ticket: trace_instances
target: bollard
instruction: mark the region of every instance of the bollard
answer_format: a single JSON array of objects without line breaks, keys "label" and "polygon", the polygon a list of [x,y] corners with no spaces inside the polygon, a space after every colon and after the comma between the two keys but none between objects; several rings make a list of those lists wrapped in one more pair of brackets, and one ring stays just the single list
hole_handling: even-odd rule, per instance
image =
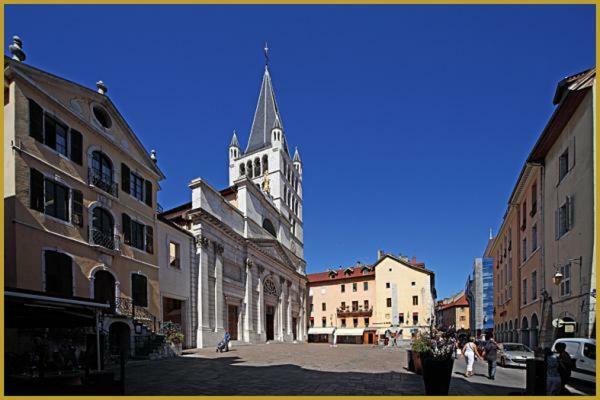
[{"label": "bollard", "polygon": [[526,395],[546,395],[546,373],[545,362],[543,358],[531,358],[526,360]]}]

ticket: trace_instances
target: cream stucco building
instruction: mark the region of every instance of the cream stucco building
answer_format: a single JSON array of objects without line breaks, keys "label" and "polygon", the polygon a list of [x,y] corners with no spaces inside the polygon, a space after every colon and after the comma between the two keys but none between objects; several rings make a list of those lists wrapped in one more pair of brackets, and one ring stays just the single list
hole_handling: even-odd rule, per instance
[{"label": "cream stucco building", "polygon": [[[313,335],[362,336],[360,343],[369,343],[383,337],[386,331],[399,332],[402,338],[409,339],[418,331],[427,329],[435,324],[435,283],[433,271],[426,269],[424,263],[402,256],[397,256],[379,251],[377,261],[371,265],[358,265],[344,269],[334,269],[324,272],[309,275],[309,305],[311,320],[311,331]],[[370,338],[371,332],[374,337]]]},{"label": "cream stucco building", "polygon": [[[96,91],[14,59],[5,58],[4,83],[4,182],[5,286],[10,289],[39,293],[64,299],[89,299],[110,306],[102,315],[101,330],[108,335],[111,351],[120,337],[127,342],[131,354],[138,350],[133,337],[142,330],[157,331],[160,320],[159,272],[156,245],[156,213],[158,184],[164,177],[156,163],[108,97],[106,85],[99,81]],[[12,340],[16,331],[8,330],[7,337]]]}]

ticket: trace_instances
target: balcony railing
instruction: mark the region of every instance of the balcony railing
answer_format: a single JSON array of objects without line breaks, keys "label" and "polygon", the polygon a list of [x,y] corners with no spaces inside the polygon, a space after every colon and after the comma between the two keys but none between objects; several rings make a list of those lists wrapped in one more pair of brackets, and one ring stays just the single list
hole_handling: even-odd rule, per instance
[{"label": "balcony railing", "polygon": [[368,317],[372,316],[373,311],[372,307],[368,308],[364,308],[361,306],[357,307],[352,307],[354,308],[346,307],[341,307],[337,308],[337,316],[340,317]]},{"label": "balcony railing", "polygon": [[120,239],[118,235],[109,234],[101,230],[94,228],[92,228],[90,232],[90,243],[96,245],[104,247],[111,250],[120,250]]},{"label": "balcony railing", "polygon": [[93,168],[89,168],[88,173],[88,183],[106,192],[115,197],[118,197],[118,183],[113,181],[113,177],[109,175],[103,173]]},{"label": "balcony railing", "polygon": [[157,325],[157,321],[156,317],[152,314],[145,308],[134,304],[133,300],[128,298],[118,297],[115,304],[116,314],[123,316],[129,317],[138,322],[144,325],[151,331],[156,332],[158,328]]}]

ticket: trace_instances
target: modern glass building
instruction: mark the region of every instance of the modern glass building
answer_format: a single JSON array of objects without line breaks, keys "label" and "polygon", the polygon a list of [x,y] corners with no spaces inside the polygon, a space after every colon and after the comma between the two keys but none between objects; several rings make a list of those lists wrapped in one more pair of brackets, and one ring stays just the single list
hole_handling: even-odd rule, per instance
[{"label": "modern glass building", "polygon": [[478,337],[489,332],[493,332],[493,307],[493,258],[483,258],[475,258],[473,268],[473,275],[468,278],[465,289],[465,292],[470,309],[470,319],[471,335]]}]

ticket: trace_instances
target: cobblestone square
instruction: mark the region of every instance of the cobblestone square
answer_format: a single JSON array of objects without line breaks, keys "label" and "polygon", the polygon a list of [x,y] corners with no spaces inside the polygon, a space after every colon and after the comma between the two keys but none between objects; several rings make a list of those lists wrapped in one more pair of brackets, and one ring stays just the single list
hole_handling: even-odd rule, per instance
[{"label": "cobblestone square", "polygon": [[[422,377],[406,370],[406,351],[359,345],[339,345],[333,348],[326,344],[301,343],[295,344],[272,343],[234,347],[230,352],[216,353],[214,348],[196,350],[179,358],[128,364],[126,394],[133,395],[354,395],[424,395]],[[521,393],[525,387],[525,370],[499,368],[495,381],[489,381],[485,375],[487,366],[480,362],[476,363],[476,375],[468,380],[463,375],[465,364],[461,358],[455,362],[450,391],[450,395],[504,395]]]}]

